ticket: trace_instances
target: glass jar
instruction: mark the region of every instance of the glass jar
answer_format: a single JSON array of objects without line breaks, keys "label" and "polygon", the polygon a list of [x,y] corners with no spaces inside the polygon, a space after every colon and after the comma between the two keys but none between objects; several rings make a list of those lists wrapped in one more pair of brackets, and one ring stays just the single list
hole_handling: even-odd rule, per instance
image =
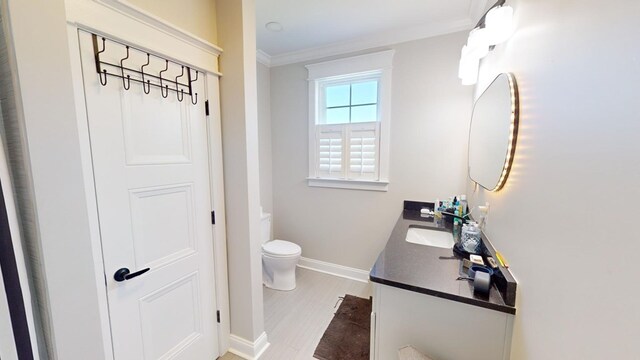
[{"label": "glass jar", "polygon": [[480,236],[481,231],[477,223],[471,221],[468,223],[463,225],[462,229],[461,238],[461,244],[463,249],[468,252],[473,254],[477,254],[480,252],[481,234]]}]

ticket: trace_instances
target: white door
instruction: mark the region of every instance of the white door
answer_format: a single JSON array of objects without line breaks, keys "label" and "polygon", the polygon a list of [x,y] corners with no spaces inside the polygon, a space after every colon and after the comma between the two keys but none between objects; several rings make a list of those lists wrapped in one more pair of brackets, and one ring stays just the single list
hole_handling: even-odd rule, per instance
[{"label": "white door", "polygon": [[[101,85],[96,69],[91,34],[79,31],[80,45],[91,147],[114,352],[116,360],[152,360],[162,359],[211,360],[218,357],[214,274],[207,130],[205,110],[205,77],[202,73],[193,85],[199,99],[195,106],[187,94],[181,103],[173,90],[164,99],[158,88],[152,87],[147,95],[140,84],[131,82],[129,90],[125,90],[122,79],[108,76],[106,87]],[[105,52],[100,55],[103,60],[116,64],[127,55],[125,47],[107,41]],[[138,69],[147,62],[146,55],[132,51],[123,66]],[[148,272],[127,280],[117,281],[113,277],[119,269],[128,269],[131,275],[148,268]],[[166,66],[163,61],[153,58],[144,71],[156,74]],[[163,78],[173,79],[180,74],[180,66],[170,65]]]}]

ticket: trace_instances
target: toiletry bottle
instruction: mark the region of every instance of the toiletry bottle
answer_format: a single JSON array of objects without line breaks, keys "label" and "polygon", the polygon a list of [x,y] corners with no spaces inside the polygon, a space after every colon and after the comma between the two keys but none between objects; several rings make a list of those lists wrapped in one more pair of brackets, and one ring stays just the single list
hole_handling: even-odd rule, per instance
[{"label": "toiletry bottle", "polygon": [[461,228],[456,221],[455,217],[452,230],[454,241],[458,242],[458,239],[461,239],[461,233],[460,235]]},{"label": "toiletry bottle", "polygon": [[465,194],[461,194],[459,198],[459,209],[461,216],[465,216],[468,212],[468,205]]}]

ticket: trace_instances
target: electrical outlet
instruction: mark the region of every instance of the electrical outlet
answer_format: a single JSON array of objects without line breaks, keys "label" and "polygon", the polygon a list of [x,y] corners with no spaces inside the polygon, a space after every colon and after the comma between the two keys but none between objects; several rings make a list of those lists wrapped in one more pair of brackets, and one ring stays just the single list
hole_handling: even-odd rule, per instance
[{"label": "electrical outlet", "polygon": [[489,212],[490,206],[488,202],[486,202],[484,206],[478,206],[478,210],[480,214],[478,217],[479,222],[481,229],[482,227],[483,229],[486,224],[487,218]]},{"label": "electrical outlet", "polygon": [[488,202],[486,202],[484,206],[478,206],[478,210],[479,210],[483,217],[485,217],[487,216],[489,212],[490,206]]}]

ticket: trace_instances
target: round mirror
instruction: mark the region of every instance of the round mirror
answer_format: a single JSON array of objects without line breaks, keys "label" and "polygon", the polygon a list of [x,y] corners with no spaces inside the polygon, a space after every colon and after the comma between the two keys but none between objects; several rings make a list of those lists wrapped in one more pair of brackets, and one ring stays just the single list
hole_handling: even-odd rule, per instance
[{"label": "round mirror", "polygon": [[508,72],[498,75],[477,100],[474,106],[470,128],[468,166],[470,179],[488,190],[497,191],[503,187],[507,179],[514,155],[518,128],[519,107],[517,86],[514,76]]}]

